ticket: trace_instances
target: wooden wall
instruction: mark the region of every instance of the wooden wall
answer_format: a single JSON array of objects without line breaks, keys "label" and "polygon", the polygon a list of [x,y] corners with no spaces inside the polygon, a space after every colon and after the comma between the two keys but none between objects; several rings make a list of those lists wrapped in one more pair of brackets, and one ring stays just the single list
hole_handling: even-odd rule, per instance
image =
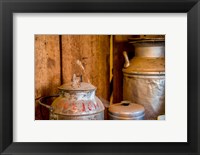
[{"label": "wooden wall", "polygon": [[114,35],[113,38],[113,103],[118,103],[122,101],[123,99],[123,73],[122,71],[124,64],[125,61],[124,60],[123,51],[127,51],[130,60],[134,55],[134,49],[132,45],[128,43],[128,38],[133,37],[130,35]]},{"label": "wooden wall", "polygon": [[[106,106],[109,106],[109,102],[112,104],[121,102],[123,99],[123,73],[122,71],[124,63],[123,51],[127,51],[130,60],[134,55],[134,47],[128,43],[128,38],[133,37],[149,37],[147,38],[165,37],[162,35],[113,35],[112,37],[108,35],[35,35],[35,94],[36,104],[35,115],[35,119],[48,119],[48,110],[39,106],[38,107],[37,99],[43,96],[46,96],[59,93],[57,87],[65,83],[70,82],[73,74],[83,74],[83,81],[88,82],[92,84],[97,87],[96,95],[101,99]],[[79,66],[75,63],[78,59],[83,64],[85,71],[81,70]],[[51,104],[52,100],[48,102]],[[106,119],[107,114],[105,114]]]},{"label": "wooden wall", "polygon": [[56,93],[57,89],[57,88],[61,83],[60,78],[61,74],[60,63],[60,43],[59,36],[54,35],[50,36],[40,35],[42,36],[35,36],[35,98],[37,98],[55,93]]},{"label": "wooden wall", "polygon": [[[89,81],[97,87],[97,96],[105,100],[109,101],[110,97],[110,80],[109,82],[110,74],[110,64],[109,60],[110,56],[110,36],[106,35],[35,35],[35,98],[36,100],[41,97],[50,95],[58,93],[57,87],[65,83],[70,82],[73,74],[76,73],[76,74],[81,72],[79,67],[76,64],[77,59],[82,62],[85,69],[83,77],[83,81]],[[42,116],[40,107],[36,101],[35,119],[48,119],[48,111],[44,111]]]},{"label": "wooden wall", "polygon": [[[96,94],[107,106],[111,99],[111,103],[120,103],[123,99],[123,74],[122,70],[124,63],[123,51],[127,51],[130,59],[134,56],[134,50],[133,46],[128,43],[128,38],[134,37],[130,35],[113,35],[111,42],[109,35],[35,35],[35,98],[36,100],[42,96],[46,96],[59,93],[57,87],[65,83],[70,82],[73,74],[83,74],[83,81],[89,82],[98,88]],[[35,119],[48,119],[48,110],[39,106],[36,101]],[[79,66],[76,63],[77,60],[81,61],[86,71],[81,70]],[[110,81],[110,71],[112,71],[112,81]],[[110,44],[112,44],[112,53],[110,50]],[[112,64],[113,68],[110,68],[110,64]],[[48,103],[51,104],[51,101]]]},{"label": "wooden wall", "polygon": [[96,91],[97,96],[101,97],[107,100],[109,100],[109,89],[110,81],[109,83],[110,68],[110,64],[109,59],[110,53],[109,49],[110,47],[109,40],[109,36],[102,35],[97,36],[97,35],[90,36],[92,35],[75,36],[71,36],[65,35],[61,37],[62,43],[62,63],[63,83],[68,83],[71,79],[71,75],[74,73],[81,72],[79,67],[75,63],[78,59],[82,62],[85,69],[85,72],[83,72],[83,81],[89,82],[96,86],[97,88],[97,93]]}]

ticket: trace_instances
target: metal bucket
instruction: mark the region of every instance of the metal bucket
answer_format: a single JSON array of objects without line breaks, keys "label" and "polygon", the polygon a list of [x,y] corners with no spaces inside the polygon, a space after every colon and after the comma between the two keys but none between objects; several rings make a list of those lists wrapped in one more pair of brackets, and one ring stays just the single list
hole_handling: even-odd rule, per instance
[{"label": "metal bucket", "polygon": [[164,40],[160,38],[156,39],[141,39],[135,40],[133,38],[130,42],[135,46],[135,57],[129,61],[128,57],[126,52],[123,53],[125,58],[125,62],[123,70],[124,77],[123,78],[123,100],[129,100],[136,103],[142,104],[145,108],[145,119],[157,119],[158,115],[165,114],[165,53]]},{"label": "metal bucket", "polygon": [[109,107],[108,111],[108,115],[110,120],[143,120],[145,115],[145,111],[143,106],[138,104],[132,103],[128,101],[123,101],[120,103],[114,104]]}]

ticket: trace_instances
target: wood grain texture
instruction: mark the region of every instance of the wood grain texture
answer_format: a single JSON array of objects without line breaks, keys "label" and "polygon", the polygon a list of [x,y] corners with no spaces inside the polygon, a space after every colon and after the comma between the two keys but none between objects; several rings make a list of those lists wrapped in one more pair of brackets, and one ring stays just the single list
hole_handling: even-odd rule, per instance
[{"label": "wood grain texture", "polygon": [[[83,75],[83,81],[88,82],[89,82],[98,88],[97,89],[96,95],[99,97],[109,101],[110,90],[110,85],[109,78],[110,74],[109,51],[110,44],[109,43],[109,36],[107,35],[63,35],[62,38],[62,67],[63,83],[65,83],[70,82],[73,74]],[[84,71],[80,69],[80,67],[76,64],[77,60],[81,61],[83,65],[85,70]]]},{"label": "wood grain texture", "polygon": [[60,84],[60,55],[59,36],[57,35],[36,35],[35,38],[35,87],[36,89],[35,94],[35,98],[37,98],[43,96],[52,94],[57,92],[57,88]]},{"label": "wood grain texture", "polygon": [[[60,51],[59,36],[57,35],[35,35],[35,99],[40,98],[38,97],[46,96],[57,93],[57,87],[60,86],[60,69]],[[41,114],[38,108],[38,104],[36,101],[36,119],[41,119]],[[43,111],[44,115],[47,115],[47,112]],[[47,116],[44,117],[48,118]]]},{"label": "wood grain texture", "polygon": [[[89,82],[98,88],[96,94],[105,104],[109,105],[110,93],[110,80],[109,82],[110,74],[110,64],[109,60],[110,56],[110,42],[109,40],[110,36],[106,35],[64,35],[60,36],[56,35],[36,35],[35,38],[35,97],[36,99],[42,96],[47,96],[58,92],[57,87],[65,83],[70,82],[73,74],[83,75],[83,81]],[[41,112],[36,103],[36,119],[48,119],[48,110],[45,110],[45,108],[42,108],[42,113]],[[79,65],[77,65],[77,59],[83,64],[84,70],[81,69]],[[43,114],[43,118],[41,115]]]}]

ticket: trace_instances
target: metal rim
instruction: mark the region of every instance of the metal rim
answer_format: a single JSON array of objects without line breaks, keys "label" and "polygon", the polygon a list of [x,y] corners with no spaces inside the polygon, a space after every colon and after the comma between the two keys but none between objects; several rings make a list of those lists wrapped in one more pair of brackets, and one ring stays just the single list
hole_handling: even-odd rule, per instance
[{"label": "metal rim", "polygon": [[93,115],[104,112],[105,108],[102,110],[94,113],[86,114],[72,115],[64,115],[66,114],[52,112],[53,114],[69,117],[67,116],[71,117],[84,116],[89,116]]},{"label": "metal rim", "polygon": [[116,120],[144,120],[140,118],[144,118],[145,116],[145,112],[143,115],[136,117],[129,117],[117,116],[113,115],[110,113],[108,113],[109,117],[116,118]]},{"label": "metal rim", "polygon": [[131,76],[129,77],[138,76],[136,75],[141,76],[139,75],[146,76],[165,76],[165,72],[130,72],[132,73],[128,72],[127,72],[123,70],[124,76]]}]

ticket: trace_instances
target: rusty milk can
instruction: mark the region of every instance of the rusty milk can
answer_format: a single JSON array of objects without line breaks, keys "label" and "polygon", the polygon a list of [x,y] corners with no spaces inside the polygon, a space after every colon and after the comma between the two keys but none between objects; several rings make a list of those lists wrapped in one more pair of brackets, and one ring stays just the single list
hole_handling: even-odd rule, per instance
[{"label": "rusty milk can", "polygon": [[81,82],[81,80],[74,75],[73,78],[72,82],[65,84],[64,84],[58,88],[60,92],[60,93],[50,106],[46,104],[42,103],[44,98],[46,98],[47,97],[40,98],[39,103],[43,106],[44,106],[50,110],[50,114],[49,119],[52,120],[103,120],[104,118],[104,107],[102,103],[99,98],[95,96],[96,87],[90,84],[85,82]]},{"label": "rusty milk can", "polygon": [[145,119],[157,119],[158,115],[165,114],[165,46],[164,37],[159,38],[130,38],[130,42],[135,48],[135,55],[130,61],[125,50],[123,53],[125,58],[125,62],[123,70],[123,100],[129,100],[135,103],[142,104],[145,108]]}]

